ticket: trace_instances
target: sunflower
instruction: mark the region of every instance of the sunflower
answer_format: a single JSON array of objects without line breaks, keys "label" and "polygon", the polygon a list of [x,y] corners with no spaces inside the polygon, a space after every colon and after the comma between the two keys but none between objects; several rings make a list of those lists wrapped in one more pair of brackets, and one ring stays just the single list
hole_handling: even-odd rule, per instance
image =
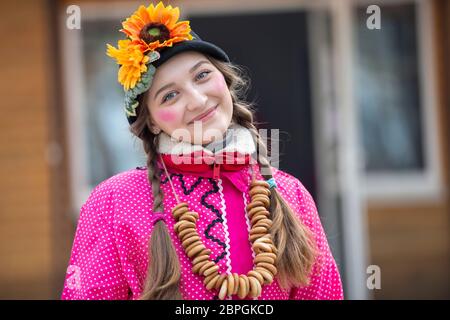
[{"label": "sunflower", "polygon": [[182,21],[178,22],[179,16],[179,11],[178,7],[174,8],[170,5],[165,7],[161,0],[155,7],[151,3],[147,8],[142,5],[134,12],[132,16],[128,18],[122,23],[123,29],[120,30],[128,36],[132,41],[141,45],[145,52],[154,50],[165,47],[170,47],[175,43],[187,40],[191,40],[194,38],[190,34],[191,29],[189,21]]},{"label": "sunflower", "polygon": [[118,81],[123,85],[125,90],[133,89],[141,78],[141,74],[147,71],[147,64],[150,58],[144,54],[140,44],[127,39],[127,40],[118,40],[118,49],[108,44],[107,45],[107,55],[117,60],[117,64],[121,65],[118,74]]}]

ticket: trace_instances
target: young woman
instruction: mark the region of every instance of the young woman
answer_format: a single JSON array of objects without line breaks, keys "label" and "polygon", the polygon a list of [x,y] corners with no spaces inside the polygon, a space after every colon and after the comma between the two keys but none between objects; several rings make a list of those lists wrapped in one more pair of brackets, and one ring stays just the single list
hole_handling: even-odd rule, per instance
[{"label": "young woman", "polygon": [[343,299],[343,293],[339,273],[329,247],[312,197],[298,179],[271,166],[266,156],[266,146],[254,125],[252,106],[240,99],[247,84],[238,67],[231,63],[226,53],[214,44],[202,40],[191,29],[188,21],[179,21],[179,9],[160,4],[141,7],[129,18],[124,21],[122,30],[129,38],[119,41],[118,49],[108,45],[108,55],[114,58],[120,66],[118,80],[125,88],[125,111],[133,134],[142,140],[147,157],[147,165],[115,175],[99,184],[82,207],[61,299]]}]

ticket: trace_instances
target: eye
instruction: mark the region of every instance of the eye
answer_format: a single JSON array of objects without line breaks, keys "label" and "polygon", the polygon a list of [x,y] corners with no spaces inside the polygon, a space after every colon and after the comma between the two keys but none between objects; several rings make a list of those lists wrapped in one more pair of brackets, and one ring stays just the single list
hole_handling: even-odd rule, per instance
[{"label": "eye", "polygon": [[[197,79],[198,79],[200,75],[205,74],[206,74],[206,75],[210,73],[212,71],[205,70],[207,71],[203,71],[198,74],[196,78]],[[200,77],[200,79],[207,77],[205,75],[204,77]]]},{"label": "eye", "polygon": [[163,97],[162,102],[163,103],[167,101],[167,99],[165,98],[169,97],[172,93],[176,93],[173,91],[169,93]]}]

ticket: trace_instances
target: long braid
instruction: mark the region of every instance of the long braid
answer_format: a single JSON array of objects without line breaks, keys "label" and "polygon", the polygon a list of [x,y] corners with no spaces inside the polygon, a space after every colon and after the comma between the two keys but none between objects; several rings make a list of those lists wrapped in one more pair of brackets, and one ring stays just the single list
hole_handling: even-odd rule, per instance
[{"label": "long braid", "polygon": [[148,174],[148,181],[152,181],[151,188],[152,186],[153,202],[153,212],[163,212],[163,194],[160,189],[160,170],[156,163],[157,155],[156,151],[157,145],[153,144],[149,146],[153,149],[148,154],[147,162]]},{"label": "long braid", "polygon": [[[182,298],[179,288],[181,276],[181,270],[177,254],[166,225],[163,220],[158,220],[153,227],[149,243],[149,260],[147,274],[140,300],[181,300]],[[151,187],[153,200],[152,213],[157,212],[164,212],[163,201],[164,196],[160,186],[160,170],[157,163],[158,138],[149,130],[149,115],[148,110],[145,106],[144,108],[139,108],[141,113],[131,129],[138,137],[142,139],[144,150],[147,155],[147,164],[148,180]],[[145,101],[145,94],[141,99]]]}]

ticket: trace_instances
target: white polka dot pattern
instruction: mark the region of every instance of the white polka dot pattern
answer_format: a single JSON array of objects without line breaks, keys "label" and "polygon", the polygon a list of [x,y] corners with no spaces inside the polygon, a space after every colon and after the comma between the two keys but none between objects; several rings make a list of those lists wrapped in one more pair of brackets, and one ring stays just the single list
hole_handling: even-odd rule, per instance
[{"label": "white polka dot pattern", "polygon": [[[152,198],[145,168],[125,171],[102,182],[94,189],[81,210],[61,299],[106,299],[138,299],[142,291],[148,265],[148,242],[153,228],[152,211]],[[248,222],[245,215],[245,203],[250,201],[248,190],[237,189],[236,185],[247,185],[251,178],[248,168],[237,172],[222,172],[219,181],[200,174],[181,174],[169,169],[176,190],[180,200],[188,203],[191,210],[199,212],[198,231],[206,247],[212,250],[211,258],[217,261],[220,273],[232,272],[245,273],[253,268],[252,263],[253,254],[248,237]],[[313,200],[311,196],[298,179],[280,170],[273,168],[274,175],[279,191],[297,213],[299,218],[313,233],[321,254],[314,267],[314,273],[309,286],[286,291],[281,289],[277,281],[263,287],[259,300],[316,299],[343,299],[342,285],[337,267],[332,255]],[[175,220],[171,215],[171,209],[177,204],[166,176],[162,174],[161,188],[164,194],[164,209],[168,230],[177,252],[181,266],[181,281],[180,290],[184,299],[191,300],[210,300],[216,298],[218,292],[207,290],[203,284],[203,278],[191,272],[192,265],[174,231]],[[236,295],[230,299],[239,299]],[[263,179],[258,171],[258,178]]]}]

